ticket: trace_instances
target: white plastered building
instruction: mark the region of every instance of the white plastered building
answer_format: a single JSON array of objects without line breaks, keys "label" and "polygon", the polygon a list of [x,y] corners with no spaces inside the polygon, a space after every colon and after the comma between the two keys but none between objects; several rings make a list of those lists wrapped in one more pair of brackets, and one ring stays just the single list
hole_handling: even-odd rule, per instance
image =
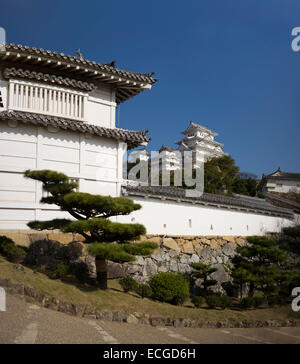
[{"label": "white plastered building", "polygon": [[1,96],[0,109],[0,229],[25,229],[28,221],[52,219],[64,215],[56,206],[39,204],[43,193],[41,183],[22,177],[26,169],[50,169],[62,172],[78,182],[80,191],[113,196],[119,196],[121,192],[123,156],[127,149],[147,144],[149,139],[144,131],[132,131],[116,128],[115,122],[116,106],[143,91],[151,89],[152,84],[156,81],[151,74],[133,73],[116,68],[114,62],[110,64],[92,62],[83,58],[81,54],[76,57],[39,49],[10,44],[5,46],[5,52],[0,52],[0,92]]},{"label": "white plastered building", "polygon": [[[176,235],[240,235],[263,234],[269,231],[279,231],[283,227],[294,223],[294,216],[291,210],[275,207],[265,202],[237,198],[233,199],[206,194],[198,199],[189,199],[185,198],[183,189],[168,190],[147,186],[128,186],[123,179],[123,158],[126,150],[146,145],[150,139],[144,131],[133,131],[117,128],[115,124],[115,113],[117,105],[145,90],[150,90],[155,81],[152,73],[147,74],[124,71],[115,67],[115,63],[98,63],[86,60],[80,53],[76,57],[50,51],[10,44],[5,46],[5,51],[0,53],[0,230],[26,230],[28,221],[37,220],[47,220],[66,216],[56,206],[40,204],[40,200],[43,195],[42,183],[22,177],[25,170],[49,169],[63,172],[79,183],[79,191],[96,194],[116,196],[124,195],[142,204],[142,209],[128,216],[120,216],[114,220],[122,222],[138,222],[144,224],[150,234]],[[199,145],[201,136],[192,134],[198,133],[200,127],[192,123],[185,133],[184,144],[189,142]],[[210,144],[218,151],[222,146],[210,140]]]}]

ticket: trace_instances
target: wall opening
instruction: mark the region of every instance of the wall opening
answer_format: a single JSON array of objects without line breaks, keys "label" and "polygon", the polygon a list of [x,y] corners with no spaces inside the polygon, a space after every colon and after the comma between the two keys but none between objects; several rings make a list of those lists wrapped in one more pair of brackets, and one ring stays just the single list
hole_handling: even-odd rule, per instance
[{"label": "wall opening", "polygon": [[0,108],[3,108],[4,107],[2,95],[0,90]]}]

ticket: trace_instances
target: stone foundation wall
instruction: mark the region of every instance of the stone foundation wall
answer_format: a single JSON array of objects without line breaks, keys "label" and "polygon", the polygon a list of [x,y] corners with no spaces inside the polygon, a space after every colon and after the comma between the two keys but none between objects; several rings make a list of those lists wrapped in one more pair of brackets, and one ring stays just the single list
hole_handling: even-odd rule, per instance
[{"label": "stone foundation wall", "polygon": [[[216,291],[222,292],[222,284],[230,281],[230,277],[227,267],[230,267],[231,261],[235,254],[235,250],[237,246],[243,246],[246,242],[246,238],[239,236],[162,236],[145,235],[140,241],[151,241],[157,243],[158,247],[150,257],[137,256],[136,261],[123,264],[109,262],[108,277],[112,279],[121,278],[127,275],[130,275],[139,282],[143,283],[148,281],[154,274],[162,272],[175,272],[186,273],[191,271],[190,264],[201,262],[207,264],[213,264],[218,270],[211,276],[218,281]],[[87,266],[93,278],[96,274],[94,258],[88,255],[86,247],[81,243],[77,243],[83,240],[81,236],[77,234],[63,234],[59,232],[39,232],[28,230],[22,231],[0,231],[0,235],[5,235],[14,240],[16,244],[27,247],[31,246],[29,257],[32,264],[38,265],[43,264],[52,266],[60,262],[76,264],[83,261]]]},{"label": "stone foundation wall", "polygon": [[52,231],[52,230],[40,232],[33,230],[26,230],[0,230],[0,236],[4,235],[10,238],[18,245],[24,247],[29,247],[33,243],[40,240],[51,240],[56,241],[62,244],[67,244],[73,241],[82,241],[84,240],[80,234],[65,233],[65,234],[58,231]]},{"label": "stone foundation wall", "polygon": [[137,256],[136,261],[123,264],[109,263],[109,276],[112,278],[118,278],[125,275],[130,275],[140,282],[145,282],[149,280],[152,275],[162,272],[175,272],[186,273],[191,271],[190,263],[202,263],[215,265],[218,269],[213,278],[217,280],[220,287],[222,283],[230,280],[230,276],[227,272],[226,266],[230,266],[230,263],[235,254],[235,250],[237,246],[243,246],[246,242],[246,237],[220,236],[184,236],[174,236],[170,237],[158,236],[151,236],[147,235],[142,241],[151,241],[157,243],[159,247],[150,257],[145,257]]}]

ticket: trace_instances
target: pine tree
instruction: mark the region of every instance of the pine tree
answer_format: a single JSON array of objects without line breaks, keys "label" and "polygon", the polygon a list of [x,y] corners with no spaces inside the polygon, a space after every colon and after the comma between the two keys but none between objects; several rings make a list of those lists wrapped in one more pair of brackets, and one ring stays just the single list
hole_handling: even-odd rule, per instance
[{"label": "pine tree", "polygon": [[218,270],[217,269],[217,268],[212,267],[209,263],[208,265],[201,263],[193,263],[189,265],[197,271],[195,271],[191,273],[192,278],[194,278],[198,279],[198,278],[202,279],[202,283],[204,296],[207,296],[209,291],[209,287],[210,287],[214,286],[217,282],[216,280],[210,279],[210,275]]},{"label": "pine tree", "polygon": [[96,195],[75,191],[78,186],[78,184],[69,180],[65,174],[49,170],[39,170],[35,171],[27,170],[24,175],[29,178],[42,182],[43,186],[43,190],[47,192],[48,196],[42,198],[40,203],[53,204],[59,206],[61,210],[69,213],[73,219],[56,219],[49,221],[34,221],[27,223],[31,229],[40,230],[59,229],[65,233],[69,232],[81,234],[89,246],[89,250],[90,254],[94,255],[96,260],[97,278],[100,288],[107,289],[107,260],[118,262],[126,262],[135,260],[135,255],[149,255],[158,246],[154,243],[149,242],[137,243],[130,243],[146,233],[145,227],[140,224],[123,224],[110,221],[108,218],[120,215],[127,215],[134,211],[139,210],[142,206],[127,198]]},{"label": "pine tree", "polygon": [[251,298],[256,290],[258,290],[263,292],[265,296],[278,292],[283,281],[287,279],[288,275],[288,271],[285,270],[284,263],[286,260],[286,255],[284,251],[280,249],[276,240],[263,236],[247,237],[248,245],[246,246],[236,248],[237,255],[233,258],[232,262],[234,266],[232,271],[232,275],[235,285],[239,287],[241,292],[243,285],[248,284],[249,290],[248,294]]}]

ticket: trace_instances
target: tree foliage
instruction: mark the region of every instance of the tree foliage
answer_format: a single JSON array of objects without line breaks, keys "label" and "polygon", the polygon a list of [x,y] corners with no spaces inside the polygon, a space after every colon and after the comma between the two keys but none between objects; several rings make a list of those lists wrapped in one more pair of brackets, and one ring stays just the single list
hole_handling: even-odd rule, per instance
[{"label": "tree foliage", "polygon": [[294,278],[294,272],[288,268],[286,264],[287,258],[286,252],[280,248],[280,242],[274,239],[264,236],[247,237],[248,243],[246,246],[236,248],[237,255],[232,260],[234,266],[232,271],[232,275],[234,282],[240,289],[241,292],[244,284],[248,284],[249,289],[248,296],[252,297],[256,291],[260,291],[266,296],[282,293],[284,289]]},{"label": "tree foliage", "polygon": [[191,272],[191,277],[194,279],[199,279],[199,277],[202,281],[203,292],[204,296],[207,296],[209,292],[209,288],[213,286],[218,282],[214,279],[210,279],[210,275],[218,270],[209,264],[197,263],[193,263],[189,265],[196,271]]},{"label": "tree foliage", "polygon": [[[61,210],[69,213],[73,219],[56,219],[49,221],[33,221],[28,224],[30,228],[38,230],[59,229],[63,232],[68,232],[81,234],[85,238],[85,242],[90,244],[89,253],[97,257],[96,262],[101,260],[106,261],[107,259],[117,262],[126,262],[135,260],[135,255],[148,255],[158,246],[153,243],[147,243],[133,244],[129,242],[137,239],[142,235],[146,233],[145,227],[140,224],[124,224],[110,221],[108,218],[120,215],[127,215],[134,211],[139,210],[142,206],[127,198],[96,195],[75,191],[78,186],[78,184],[69,180],[65,174],[49,170],[41,170],[35,171],[27,170],[24,175],[29,178],[39,181],[43,184],[43,190],[47,192],[47,196],[41,199],[41,203],[53,204],[59,206]],[[107,288],[107,271],[106,264],[102,264],[102,271],[99,271],[99,280],[101,280],[100,276],[104,277],[102,280],[102,287]]]}]

